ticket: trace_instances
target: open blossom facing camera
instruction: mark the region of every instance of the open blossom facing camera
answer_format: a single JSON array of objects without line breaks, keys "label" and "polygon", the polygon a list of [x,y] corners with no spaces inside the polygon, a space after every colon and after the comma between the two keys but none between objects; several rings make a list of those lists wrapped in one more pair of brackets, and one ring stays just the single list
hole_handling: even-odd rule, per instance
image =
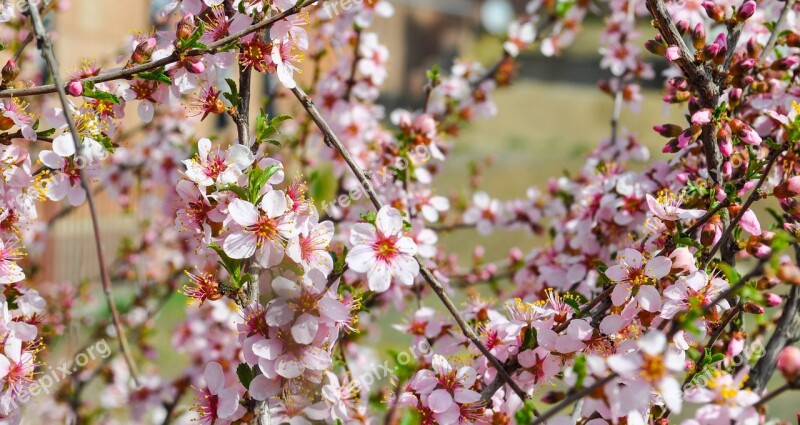
[{"label": "open blossom facing camera", "polygon": [[623,304],[632,294],[641,307],[650,312],[660,311],[662,303],[661,296],[656,286],[661,278],[667,276],[670,272],[672,263],[670,259],[662,256],[658,256],[648,260],[638,250],[630,249],[624,249],[618,256],[616,265],[608,268],[605,273],[608,278],[617,283],[614,287],[612,298],[614,305],[618,306]]},{"label": "open blossom facing camera", "polygon": [[287,204],[286,197],[283,191],[272,191],[265,194],[258,207],[247,201],[236,199],[229,204],[228,211],[233,222],[240,228],[233,231],[224,241],[223,249],[231,258],[238,259],[248,258],[256,254],[256,260],[264,267],[271,267],[280,262],[284,254],[286,240],[297,235],[299,231],[294,220],[286,214],[287,210]]},{"label": "open blossom facing camera", "polygon": [[189,179],[201,186],[210,186],[216,184],[224,185],[236,183],[243,171],[253,163],[254,157],[247,147],[240,145],[233,145],[225,152],[218,149],[213,153],[210,139],[201,139],[198,143],[198,152],[195,158],[183,161],[187,168],[186,174]]},{"label": "open blossom facing camera", "polygon": [[354,271],[361,273],[366,273],[369,286],[371,290],[378,292],[386,291],[393,280],[408,286],[412,285],[415,278],[419,273],[419,266],[414,257],[417,253],[417,246],[413,239],[404,235],[404,223],[399,211],[389,206],[385,206],[378,211],[374,224],[368,223],[358,223],[351,228],[350,242],[353,246],[349,252],[346,260],[349,267]]}]

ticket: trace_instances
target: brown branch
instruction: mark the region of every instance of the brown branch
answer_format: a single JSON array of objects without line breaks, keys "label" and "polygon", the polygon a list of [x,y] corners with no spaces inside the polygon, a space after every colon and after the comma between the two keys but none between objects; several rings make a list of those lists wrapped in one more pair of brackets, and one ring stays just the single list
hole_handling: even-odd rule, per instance
[{"label": "brown branch", "polygon": [[[694,56],[689,50],[666,7],[663,0],[646,0],[647,7],[654,20],[654,24],[668,45],[677,46],[680,51],[679,58],[675,61],[687,78],[689,83],[699,95],[699,103],[706,108],[715,108],[719,102],[720,92],[719,87],[715,84],[711,68],[707,65],[693,61]],[[723,159],[716,140],[716,130],[712,122],[703,127],[701,136],[709,174],[715,185],[719,185],[723,179],[721,168]]]},{"label": "brown branch", "polygon": [[[489,351],[479,339],[473,328],[467,322],[445,291],[442,285],[429,269],[425,265],[420,257],[415,258],[419,265],[420,273],[445,306],[461,329],[464,336],[476,346],[492,365],[503,379],[521,399],[525,400],[528,396],[511,377],[505,369],[502,363]],[[375,208],[379,210],[383,205],[370,180],[338,138],[329,125],[323,118],[313,102],[301,88],[297,87],[291,90],[319,128],[327,145],[339,153],[357,178]]]},{"label": "brown branch", "polygon": [[[287,10],[210,44],[204,49],[192,49],[182,52],[176,51],[164,58],[127,68],[118,69],[77,81],[98,83],[130,78],[139,73],[151,71],[170,64],[178,62],[186,57],[200,56],[205,54],[216,53],[223,47],[235,42],[243,37],[263,29],[271,27],[275,22],[297,13],[304,8],[313,4],[315,2],[306,0],[298,3]],[[0,98],[33,96],[58,92],[56,84],[61,84],[62,92],[65,88],[64,83],[59,83],[18,89],[9,89],[0,91]]]},{"label": "brown branch", "polygon": [[[129,369],[132,378],[138,387],[139,381],[135,363],[128,347],[127,340],[111,290],[110,278],[105,263],[99,226],[99,222],[92,192],[84,174],[78,169],[81,184],[86,194],[91,217],[103,291],[110,311],[121,351]],[[42,23],[41,18],[33,0],[27,0],[30,16],[38,46],[44,59],[47,64],[55,84],[64,111],[70,111],[69,103],[61,80],[58,62],[54,56],[51,42]],[[82,148],[79,141],[80,137],[71,113],[64,113],[65,117],[70,130],[75,148],[76,154],[80,155]]]}]

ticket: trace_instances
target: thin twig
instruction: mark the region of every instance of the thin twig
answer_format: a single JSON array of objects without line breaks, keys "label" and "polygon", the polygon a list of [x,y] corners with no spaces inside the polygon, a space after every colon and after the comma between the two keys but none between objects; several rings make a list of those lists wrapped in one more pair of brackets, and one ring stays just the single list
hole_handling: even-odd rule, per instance
[{"label": "thin twig", "polygon": [[[92,222],[103,291],[110,311],[121,351],[129,369],[132,378],[138,387],[140,383],[136,366],[129,349],[124,329],[111,290],[111,284],[108,272],[105,265],[104,257],[97,213],[93,195],[84,174],[77,170],[83,188],[85,192]],[[74,118],[70,112],[70,105],[60,76],[59,65],[54,55],[51,42],[42,23],[41,18],[33,0],[27,0],[31,19],[39,48],[43,57],[47,64],[53,79],[62,105],[65,112],[64,116],[69,127],[77,155],[81,155],[82,149],[79,134],[75,125]]]}]

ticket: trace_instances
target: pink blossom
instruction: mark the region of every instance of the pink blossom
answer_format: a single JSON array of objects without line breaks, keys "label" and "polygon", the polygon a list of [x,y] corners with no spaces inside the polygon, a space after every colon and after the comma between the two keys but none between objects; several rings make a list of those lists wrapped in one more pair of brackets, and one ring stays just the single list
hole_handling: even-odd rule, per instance
[{"label": "pink blossom", "polygon": [[284,254],[284,240],[295,237],[299,232],[294,221],[285,216],[287,204],[284,192],[280,191],[270,191],[262,198],[258,208],[251,203],[240,199],[234,199],[227,208],[231,218],[240,228],[227,236],[223,244],[223,248],[226,254],[232,258],[237,259],[249,258],[256,254],[256,260],[263,267],[272,267],[280,262]]},{"label": "pink blossom", "polygon": [[205,388],[198,390],[198,403],[195,408],[199,415],[199,422],[206,425],[217,424],[229,424],[237,420],[243,416],[246,411],[239,403],[240,399],[240,392],[235,388],[231,387],[225,388],[225,376],[221,365],[215,362],[211,362],[206,366],[203,376],[206,384]]},{"label": "pink blossom", "polygon": [[346,262],[353,271],[360,273],[366,273],[370,289],[377,292],[382,292],[387,290],[393,278],[404,285],[411,285],[419,272],[419,267],[414,257],[417,253],[417,246],[411,238],[403,235],[403,220],[398,210],[385,206],[378,211],[374,225],[366,223],[358,223],[351,228],[350,243],[354,246],[347,255]]},{"label": "pink blossom", "polygon": [[652,285],[669,274],[672,264],[671,260],[663,256],[657,256],[645,262],[645,258],[639,251],[632,249],[625,249],[618,256],[616,265],[609,267],[606,271],[606,277],[617,283],[612,293],[612,300],[616,306],[622,305],[630,295],[632,288],[638,288],[635,298],[641,307],[648,311],[653,312],[660,310],[662,301],[658,290]]},{"label": "pink blossom", "polygon": [[673,194],[672,192],[662,191],[657,199],[649,194],[646,195],[647,203],[650,210],[656,217],[666,221],[674,221],[688,219],[697,219],[702,217],[706,211],[698,209],[694,209],[688,210],[680,208],[683,202],[682,198]]}]

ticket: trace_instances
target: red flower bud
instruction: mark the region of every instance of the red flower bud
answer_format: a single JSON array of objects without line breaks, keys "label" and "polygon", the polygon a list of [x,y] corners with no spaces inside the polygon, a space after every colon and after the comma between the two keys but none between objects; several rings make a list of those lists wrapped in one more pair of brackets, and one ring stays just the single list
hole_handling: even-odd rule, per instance
[{"label": "red flower bud", "polygon": [[3,83],[7,83],[11,82],[16,79],[20,72],[20,69],[17,65],[13,60],[14,59],[10,59],[2,69],[2,79]]},{"label": "red flower bud", "polygon": [[775,61],[771,64],[770,68],[777,71],[784,71],[788,70],[792,68],[800,62],[800,58],[797,56],[790,56],[785,58]]},{"label": "red flower bud", "polygon": [[665,124],[653,126],[653,129],[663,137],[672,138],[676,137],[681,134],[683,130],[680,126],[673,124]]},{"label": "red flower bud", "polygon": [[156,45],[156,39],[151,37],[146,40],[139,43],[136,47],[131,57],[131,61],[135,64],[141,64],[149,61],[152,54],[155,49]]},{"label": "red flower bud", "polygon": [[743,310],[746,312],[751,314],[755,314],[759,315],[764,313],[764,308],[753,302],[748,302],[744,304]]},{"label": "red flower bud", "polygon": [[716,5],[713,1],[703,1],[702,6],[705,10],[708,16],[713,20],[717,22],[721,22],[724,21],[725,17],[724,9],[720,6]]},{"label": "red flower bud", "polygon": [[756,9],[756,2],[752,0],[748,0],[737,10],[736,17],[737,21],[741,22],[745,21],[753,15]]}]

